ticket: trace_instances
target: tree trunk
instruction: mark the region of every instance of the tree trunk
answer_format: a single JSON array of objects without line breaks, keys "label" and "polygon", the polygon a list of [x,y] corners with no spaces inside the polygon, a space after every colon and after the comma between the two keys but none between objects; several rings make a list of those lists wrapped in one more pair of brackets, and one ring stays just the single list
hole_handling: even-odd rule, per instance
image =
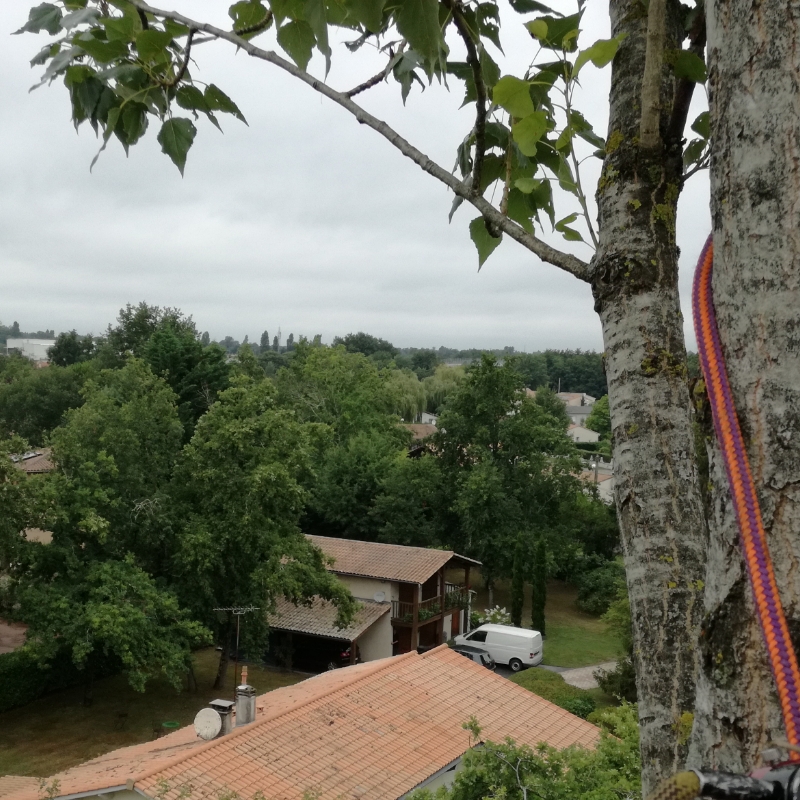
[{"label": "tree trunk", "polygon": [[[613,65],[607,153],[597,191],[601,242],[593,262],[592,287],[603,330],[615,464],[615,497],[620,523],[631,607],[639,708],[644,793],[662,778],[681,768],[688,748],[681,732],[693,709],[697,662],[696,643],[702,603],[706,531],[695,456],[681,310],[679,305],[675,219],[682,167],[680,147],[659,146],[645,151],[639,142],[647,35],[647,18],[640,5],[623,0],[611,0],[612,35],[627,34]],[[659,127],[662,134],[667,128],[675,89],[669,66],[662,68]],[[667,2],[664,50],[678,49],[682,35],[677,2]]]},{"label": "tree trunk", "polygon": [[[708,16],[711,137],[714,145],[711,172],[714,249],[713,297],[727,369],[759,499],[777,581],[796,650],[800,637],[800,313],[800,116],[800,7],[795,3],[765,3],[752,0],[715,0],[706,4]],[[785,738],[773,682],[744,569],[725,471],[713,439],[710,448],[711,508],[700,677],[690,763],[735,771],[749,771],[771,738]]]},{"label": "tree trunk", "polygon": [[222,646],[217,674],[212,688],[217,689],[223,688],[226,677],[232,640],[233,625],[229,620],[225,625],[221,638]]}]

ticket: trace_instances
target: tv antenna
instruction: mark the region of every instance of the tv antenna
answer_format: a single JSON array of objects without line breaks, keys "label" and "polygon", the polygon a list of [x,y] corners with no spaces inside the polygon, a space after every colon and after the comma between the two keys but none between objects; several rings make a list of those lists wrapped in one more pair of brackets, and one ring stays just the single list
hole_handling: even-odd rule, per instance
[{"label": "tv antenna", "polygon": [[248,606],[235,606],[233,607],[217,607],[212,610],[216,612],[227,612],[233,614],[236,618],[236,646],[234,664],[234,698],[237,682],[238,667],[239,655],[239,642],[241,617],[245,614],[260,610],[260,607]]}]

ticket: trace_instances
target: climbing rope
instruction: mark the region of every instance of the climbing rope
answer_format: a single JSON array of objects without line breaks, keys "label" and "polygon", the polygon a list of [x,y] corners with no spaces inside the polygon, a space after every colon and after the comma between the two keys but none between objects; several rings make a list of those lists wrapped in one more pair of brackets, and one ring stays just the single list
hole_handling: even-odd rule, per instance
[{"label": "climbing rope", "polygon": [[[800,745],[800,672],[778,591],[755,488],[734,404],[719,337],[712,297],[713,244],[710,235],[698,262],[694,280],[692,306],[701,366],[710,402],[716,435],[721,449],[740,535],[742,551],[781,706],[787,739],[793,745]],[[798,754],[792,753],[793,760],[798,760]]]}]

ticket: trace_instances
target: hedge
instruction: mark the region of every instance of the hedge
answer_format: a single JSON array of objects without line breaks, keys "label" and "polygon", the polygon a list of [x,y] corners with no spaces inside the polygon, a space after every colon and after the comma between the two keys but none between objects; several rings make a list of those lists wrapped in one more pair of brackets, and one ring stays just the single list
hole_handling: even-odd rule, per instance
[{"label": "hedge", "polygon": [[557,673],[542,668],[530,668],[511,677],[511,681],[578,716],[585,719],[595,710],[596,704],[590,692],[570,685],[565,682],[562,676]]}]

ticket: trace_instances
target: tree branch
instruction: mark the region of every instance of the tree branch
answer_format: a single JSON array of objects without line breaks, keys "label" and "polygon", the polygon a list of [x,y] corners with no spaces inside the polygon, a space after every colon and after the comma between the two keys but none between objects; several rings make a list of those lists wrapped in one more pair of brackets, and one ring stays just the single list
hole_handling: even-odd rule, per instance
[{"label": "tree branch", "polygon": [[661,142],[659,125],[660,117],[660,100],[665,37],[666,5],[667,0],[650,0],[648,15],[645,64],[641,90],[641,104],[640,145],[641,149],[656,149]]},{"label": "tree branch", "polygon": [[[686,78],[679,80],[676,88],[671,115],[667,130],[666,141],[669,146],[680,146],[683,140],[689,109],[696,83]],[[704,9],[700,7],[689,34],[690,44],[689,51],[703,59],[706,43],[706,21]]]},{"label": "tree branch", "polygon": [[467,53],[467,63],[471,67],[476,90],[475,150],[472,175],[472,193],[477,196],[481,193],[481,176],[486,147],[485,138],[487,92],[482,73],[479,55],[470,29],[461,9],[460,0],[443,0],[443,5],[452,12],[454,23],[465,45]]},{"label": "tree branch", "polygon": [[176,86],[181,81],[185,74],[187,69],[191,54],[191,50],[194,36],[196,32],[195,28],[191,28],[188,33],[187,42],[185,49],[185,53],[183,61],[179,69],[171,80],[161,83],[162,87],[169,88]]},{"label": "tree branch", "polygon": [[397,62],[397,57],[402,54],[407,43],[402,41],[396,55],[393,50],[390,50],[390,57],[388,62],[384,69],[363,83],[344,93],[346,97],[351,98],[356,95],[373,87],[385,79],[389,74],[394,66]]},{"label": "tree branch", "polygon": [[207,23],[199,22],[176,12],[162,10],[151,6],[142,0],[128,0],[135,8],[162,18],[167,18],[201,32],[226,40],[254,57],[272,64],[305,83],[317,92],[331,100],[352,114],[358,122],[371,128],[381,135],[401,153],[475,207],[487,221],[545,261],[585,281],[589,280],[589,265],[573,255],[559,251],[526,231],[517,223],[504,216],[483,197],[473,195],[469,186],[458,179],[408,142],[386,123],[370,114],[343,93],[332,88],[274,52],[265,50],[229,31],[221,29]]}]

